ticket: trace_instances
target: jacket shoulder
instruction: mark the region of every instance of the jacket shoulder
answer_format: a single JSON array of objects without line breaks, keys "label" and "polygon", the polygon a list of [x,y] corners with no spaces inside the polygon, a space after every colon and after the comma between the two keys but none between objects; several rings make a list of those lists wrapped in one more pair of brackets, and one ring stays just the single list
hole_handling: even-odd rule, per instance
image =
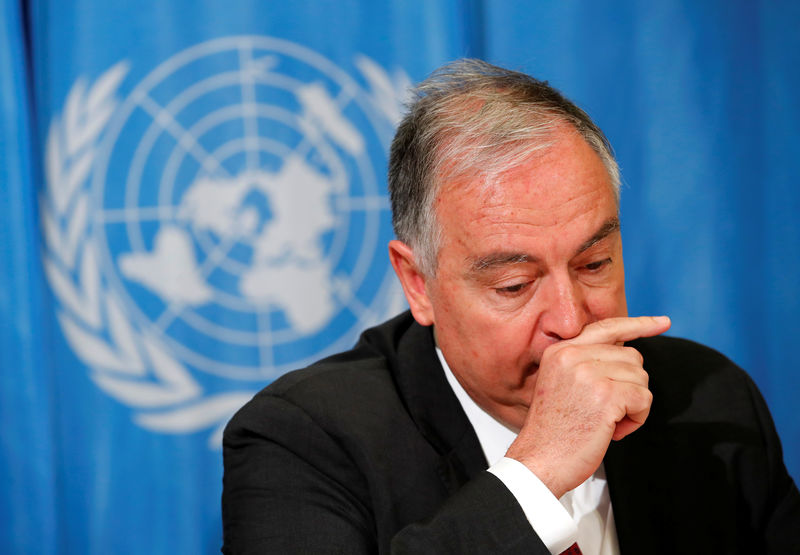
[{"label": "jacket shoulder", "polygon": [[407,312],[397,317],[373,328],[366,330],[352,349],[318,361],[305,368],[288,372],[260,391],[234,415],[228,425],[228,431],[244,426],[268,427],[274,425],[276,412],[285,412],[288,406],[304,414],[323,428],[346,426],[349,420],[361,418],[372,411],[384,414],[393,414],[403,410],[395,383],[394,368],[397,356],[398,345],[414,321]]},{"label": "jacket shoulder", "polygon": [[687,339],[660,336],[640,339],[630,343],[644,357],[644,367],[650,377],[650,386],[654,399],[651,414],[656,421],[722,421],[755,424],[766,408],[756,385],[746,372],[719,351]]},{"label": "jacket shoulder", "polygon": [[665,336],[638,339],[628,344],[638,350],[643,355],[645,368],[654,380],[686,385],[695,384],[707,380],[726,380],[739,381],[749,379],[746,373],[725,355],[712,348],[687,339]]}]

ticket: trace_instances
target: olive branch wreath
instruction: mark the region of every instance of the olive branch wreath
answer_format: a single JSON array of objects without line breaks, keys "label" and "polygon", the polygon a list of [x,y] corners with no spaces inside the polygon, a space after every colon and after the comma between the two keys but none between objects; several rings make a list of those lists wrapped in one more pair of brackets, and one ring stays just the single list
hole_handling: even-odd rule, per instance
[{"label": "olive branch wreath", "polygon": [[121,62],[106,71],[89,87],[85,79],[78,79],[69,92],[62,117],[55,117],[49,128],[45,150],[46,196],[40,201],[45,248],[43,262],[46,276],[59,303],[57,317],[66,338],[77,356],[91,371],[90,375],[95,384],[118,401],[138,409],[133,421],[147,429],[170,433],[187,433],[214,427],[208,445],[217,449],[221,444],[222,430],[229,417],[253,395],[252,391],[225,393],[203,397],[203,390],[184,365],[172,356],[155,334],[134,327],[126,316],[120,301],[101,276],[96,247],[90,236],[89,193],[87,183],[97,153],[99,140],[117,105],[116,91],[128,70],[127,63]]},{"label": "olive branch wreath", "polygon": [[[108,286],[100,271],[97,249],[91,235],[89,179],[102,135],[118,104],[116,93],[129,68],[127,62],[119,62],[90,84],[83,78],[77,79],[67,95],[62,115],[54,117],[49,128],[45,148],[46,189],[40,200],[41,223],[44,237],[43,265],[47,279],[58,303],[57,317],[66,339],[78,358],[90,369],[90,377],[96,385],[113,398],[136,409],[133,421],[147,429],[164,433],[180,434],[212,430],[207,442],[210,448],[219,450],[224,427],[231,415],[255,394],[252,390],[204,395],[203,389],[184,365],[171,354],[157,334],[134,326],[127,317],[119,298]],[[390,77],[378,64],[365,56],[358,56],[355,63],[370,86],[369,102],[390,126],[400,119],[404,97],[411,80],[400,70]]]}]

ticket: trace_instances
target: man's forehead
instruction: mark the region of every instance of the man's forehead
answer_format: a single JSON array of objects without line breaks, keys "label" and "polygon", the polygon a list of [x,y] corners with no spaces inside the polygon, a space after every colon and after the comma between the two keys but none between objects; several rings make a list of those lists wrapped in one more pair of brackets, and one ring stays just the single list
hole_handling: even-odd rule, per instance
[{"label": "man's forehead", "polygon": [[491,197],[501,195],[508,185],[522,180],[543,199],[555,199],[570,194],[574,187],[557,179],[548,182],[534,182],[533,178],[538,174],[557,175],[565,165],[581,173],[599,170],[611,196],[616,200],[617,196],[611,177],[600,156],[572,125],[564,123],[547,133],[547,138],[519,141],[528,145],[527,151],[513,159],[504,159],[502,150],[496,152],[497,162],[504,161],[505,167],[496,166],[489,162],[483,166],[461,160],[446,161],[439,170],[436,199],[440,203],[447,203],[471,197],[487,201]]}]

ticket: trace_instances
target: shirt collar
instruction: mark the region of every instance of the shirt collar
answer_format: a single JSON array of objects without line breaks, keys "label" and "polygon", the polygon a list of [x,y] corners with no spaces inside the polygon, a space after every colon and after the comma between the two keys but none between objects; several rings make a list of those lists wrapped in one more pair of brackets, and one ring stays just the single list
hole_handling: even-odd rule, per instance
[{"label": "shirt collar", "polygon": [[476,434],[489,466],[494,464],[504,457],[508,448],[518,435],[498,421],[479,406],[475,402],[463,388],[449,367],[440,348],[436,346],[436,352],[444,370],[447,381],[455,394]]}]

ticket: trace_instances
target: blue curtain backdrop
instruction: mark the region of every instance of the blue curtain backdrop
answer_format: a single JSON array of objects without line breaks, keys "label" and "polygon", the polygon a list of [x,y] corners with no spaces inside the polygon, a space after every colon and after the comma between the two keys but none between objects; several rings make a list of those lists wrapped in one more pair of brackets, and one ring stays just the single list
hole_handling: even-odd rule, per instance
[{"label": "blue curtain backdrop", "polygon": [[630,313],[671,315],[673,333],[719,348],[752,374],[771,406],[792,475],[800,479],[800,422],[793,409],[800,390],[800,355],[794,343],[800,327],[800,191],[798,177],[800,110],[800,4],[787,1],[620,2],[358,1],[201,1],[0,0],[0,427],[0,553],[214,553],[220,548],[221,427],[238,405],[281,373],[353,343],[360,329],[404,307],[386,260],[385,243],[391,236],[384,178],[387,146],[409,82],[417,81],[445,61],[464,56],[479,57],[546,78],[589,111],[614,143],[624,177],[622,209]]}]

